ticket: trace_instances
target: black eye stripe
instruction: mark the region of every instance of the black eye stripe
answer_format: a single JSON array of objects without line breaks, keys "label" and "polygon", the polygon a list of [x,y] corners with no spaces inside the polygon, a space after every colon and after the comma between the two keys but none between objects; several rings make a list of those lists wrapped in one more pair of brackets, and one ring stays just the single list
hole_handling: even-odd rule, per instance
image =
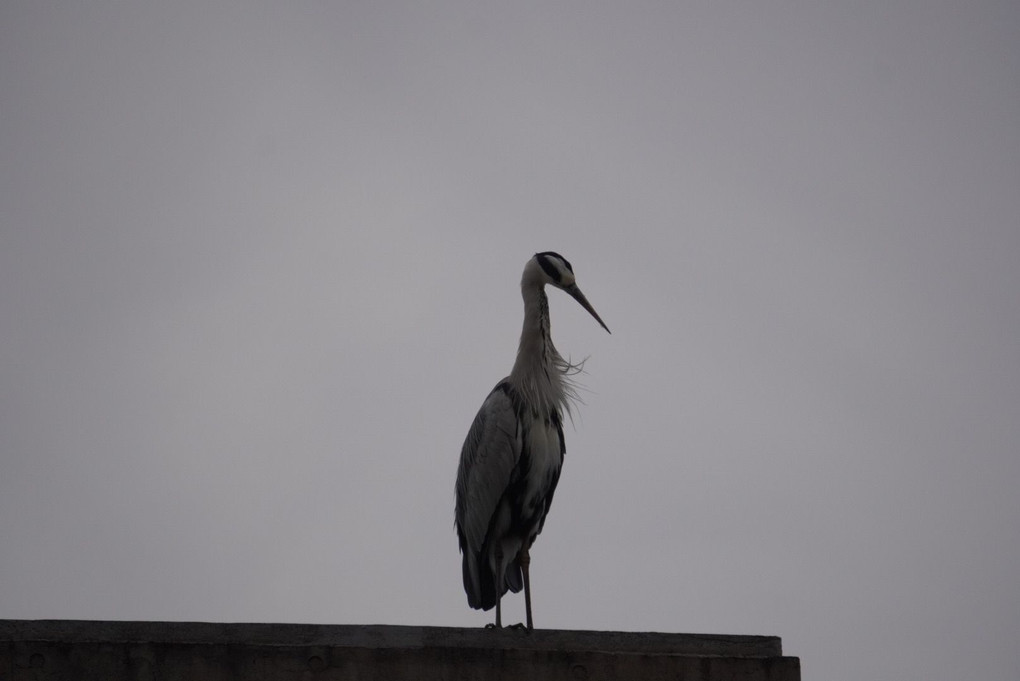
[{"label": "black eye stripe", "polygon": [[549,259],[555,258],[562,262],[568,271],[573,272],[571,264],[562,256],[557,253],[549,251],[535,254],[536,259],[544,271],[554,280],[558,282],[561,278],[559,272]]}]

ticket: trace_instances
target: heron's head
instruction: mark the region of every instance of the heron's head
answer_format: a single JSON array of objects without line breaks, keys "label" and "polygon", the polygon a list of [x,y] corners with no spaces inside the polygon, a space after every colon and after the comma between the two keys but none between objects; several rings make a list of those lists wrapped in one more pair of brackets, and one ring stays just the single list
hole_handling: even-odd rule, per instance
[{"label": "heron's head", "polygon": [[565,291],[581,304],[599,323],[606,331],[611,333],[605,324],[577,286],[575,277],[571,264],[562,256],[557,253],[549,251],[538,253],[526,264],[521,286],[532,285],[550,285]]}]

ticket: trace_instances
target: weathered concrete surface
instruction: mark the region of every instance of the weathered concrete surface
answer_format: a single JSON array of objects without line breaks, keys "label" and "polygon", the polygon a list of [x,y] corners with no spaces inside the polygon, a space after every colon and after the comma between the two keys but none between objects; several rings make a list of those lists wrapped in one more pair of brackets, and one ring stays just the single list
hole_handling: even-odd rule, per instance
[{"label": "weathered concrete surface", "polygon": [[779,637],[543,630],[534,631],[369,625],[245,624],[31,620],[0,620],[0,681],[52,680],[157,681],[231,681],[240,679],[344,681],[415,679],[423,681],[463,679],[623,679],[704,681],[800,681],[799,659],[783,656]]}]

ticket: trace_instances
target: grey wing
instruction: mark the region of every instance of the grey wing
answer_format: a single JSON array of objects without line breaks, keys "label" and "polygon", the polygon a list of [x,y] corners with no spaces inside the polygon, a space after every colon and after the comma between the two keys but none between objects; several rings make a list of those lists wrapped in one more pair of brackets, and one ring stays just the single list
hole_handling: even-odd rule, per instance
[{"label": "grey wing", "polygon": [[456,487],[456,522],[460,534],[462,550],[480,551],[490,522],[501,497],[509,485],[521,453],[522,441],[516,410],[503,382],[489,394],[475,418],[462,448]]}]

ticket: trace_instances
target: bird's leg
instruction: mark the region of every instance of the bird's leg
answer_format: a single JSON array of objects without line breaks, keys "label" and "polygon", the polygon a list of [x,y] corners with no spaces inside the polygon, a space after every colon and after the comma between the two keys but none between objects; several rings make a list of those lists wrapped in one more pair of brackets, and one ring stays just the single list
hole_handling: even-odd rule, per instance
[{"label": "bird's leg", "polygon": [[[496,613],[495,628],[498,629],[502,628],[501,619],[501,603],[502,583],[503,575],[501,574],[495,579],[497,596],[496,607]],[[501,544],[498,541],[495,548],[495,554],[496,558],[495,563],[499,572],[502,573],[503,567],[503,553]]]},{"label": "bird's leg", "polygon": [[526,612],[526,627],[528,631],[533,630],[529,569],[530,563],[530,556],[527,542],[526,540],[519,554],[519,562],[522,570],[525,594]]}]

